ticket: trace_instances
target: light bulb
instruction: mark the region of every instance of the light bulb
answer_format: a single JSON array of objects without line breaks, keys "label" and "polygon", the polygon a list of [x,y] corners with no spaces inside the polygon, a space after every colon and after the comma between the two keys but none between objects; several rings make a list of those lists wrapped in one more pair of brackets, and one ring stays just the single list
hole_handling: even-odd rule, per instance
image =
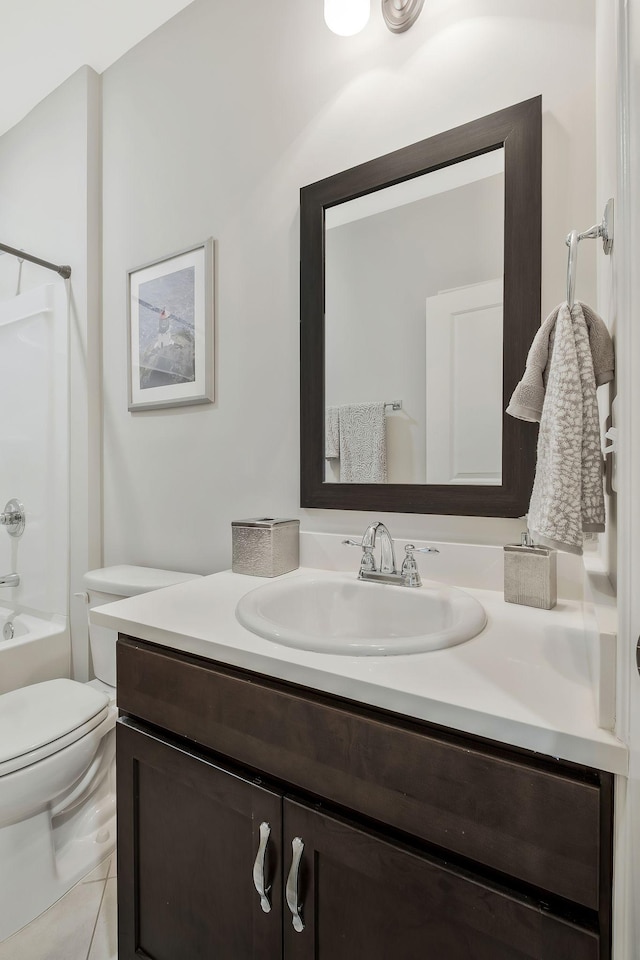
[{"label": "light bulb", "polygon": [[365,28],[370,16],[370,0],[324,0],[324,15],[325,21],[330,30],[341,36],[353,36]]}]

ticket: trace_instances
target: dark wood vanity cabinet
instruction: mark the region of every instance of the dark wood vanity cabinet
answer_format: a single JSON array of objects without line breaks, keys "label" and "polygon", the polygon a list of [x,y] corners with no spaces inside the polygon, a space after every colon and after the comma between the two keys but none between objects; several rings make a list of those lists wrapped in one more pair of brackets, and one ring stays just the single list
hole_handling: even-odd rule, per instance
[{"label": "dark wood vanity cabinet", "polygon": [[[119,960],[205,960],[414,960],[608,960],[610,955],[612,776],[497,745],[122,636],[118,645],[118,772]],[[262,869],[266,895],[257,893]]]},{"label": "dark wood vanity cabinet", "polygon": [[280,955],[282,934],[280,885],[274,885],[269,895],[273,906],[272,915],[264,913],[251,882],[253,859],[259,844],[260,822],[270,823],[271,832],[266,870],[275,876],[282,868],[274,853],[281,845],[281,795],[233,774],[186,749],[172,745],[148,730],[122,725],[118,729],[118,847],[121,858],[119,882],[120,917],[119,958],[150,957],[154,960],[252,957],[267,960]]}]

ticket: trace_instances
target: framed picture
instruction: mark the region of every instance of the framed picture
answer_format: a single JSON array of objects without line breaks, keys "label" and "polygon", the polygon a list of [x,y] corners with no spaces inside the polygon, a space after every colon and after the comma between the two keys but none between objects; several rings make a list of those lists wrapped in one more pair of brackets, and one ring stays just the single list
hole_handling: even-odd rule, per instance
[{"label": "framed picture", "polygon": [[128,271],[129,407],[130,411],[212,402],[214,397],[213,362],[214,240],[209,239],[204,243],[154,262]]}]

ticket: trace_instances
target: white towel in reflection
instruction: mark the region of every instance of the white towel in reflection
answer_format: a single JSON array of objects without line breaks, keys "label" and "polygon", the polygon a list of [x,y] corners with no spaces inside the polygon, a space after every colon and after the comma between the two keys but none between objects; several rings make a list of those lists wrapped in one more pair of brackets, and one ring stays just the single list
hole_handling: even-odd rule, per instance
[{"label": "white towel in reflection", "polygon": [[385,406],[384,402],[345,405],[338,407],[339,437],[340,483],[385,483],[387,479],[386,431]]},{"label": "white towel in reflection", "polygon": [[340,455],[339,407],[331,406],[326,409],[325,436],[325,459],[337,459]]}]

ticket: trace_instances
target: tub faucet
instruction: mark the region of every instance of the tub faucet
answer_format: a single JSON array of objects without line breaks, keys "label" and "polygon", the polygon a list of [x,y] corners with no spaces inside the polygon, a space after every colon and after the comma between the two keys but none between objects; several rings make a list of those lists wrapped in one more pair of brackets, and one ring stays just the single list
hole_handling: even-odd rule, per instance
[{"label": "tub faucet", "polygon": [[18,574],[14,573],[4,575],[0,575],[0,586],[17,587],[20,583],[20,578]]}]

